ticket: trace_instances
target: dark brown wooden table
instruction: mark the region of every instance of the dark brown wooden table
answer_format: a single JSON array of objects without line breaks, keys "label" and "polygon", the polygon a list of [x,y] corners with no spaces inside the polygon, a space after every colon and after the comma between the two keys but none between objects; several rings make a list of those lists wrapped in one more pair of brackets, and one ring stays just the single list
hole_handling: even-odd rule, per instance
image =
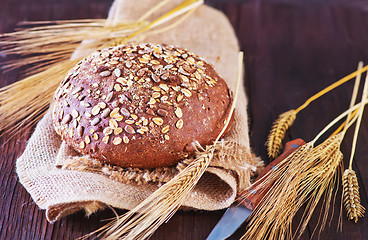
[{"label": "dark brown wooden table", "polygon": [[[356,69],[357,63],[361,60],[368,64],[368,1],[338,0],[328,1],[306,0],[290,0],[238,1],[212,0],[207,3],[222,11],[228,16],[236,31],[242,50],[245,51],[246,75],[245,84],[249,100],[251,143],[255,153],[267,161],[264,144],[273,120],[282,112],[297,107],[313,94]],[[47,222],[43,211],[39,209],[19,182],[15,170],[15,161],[24,149],[32,130],[29,130],[7,142],[7,136],[0,138],[0,210],[0,239],[74,239],[92,231],[103,225],[102,220],[114,216],[110,209],[87,218],[80,211],[53,224]],[[105,18],[113,0],[0,0],[0,32],[12,32],[17,22],[24,20],[44,20],[94,18]],[[349,106],[352,83],[348,83],[314,103],[307,109],[301,112],[288,135],[289,139],[300,137],[309,141],[329,122]],[[151,239],[205,239],[224,211],[206,212],[179,212],[167,223],[162,225]],[[368,240],[368,218],[363,218],[356,224],[347,220],[344,211],[342,214],[343,232],[337,231],[337,226],[340,213],[340,187],[330,225],[322,232],[321,239],[339,240],[344,239]],[[359,179],[362,204],[367,208],[368,166],[368,114],[364,116],[356,153],[354,167]],[[0,72],[0,87],[19,80],[19,71]],[[317,209],[302,239],[318,238],[311,233],[317,224],[320,209]],[[345,157],[345,166],[347,164],[350,148],[351,131],[342,147]],[[230,239],[238,239],[244,231],[244,226]]]}]

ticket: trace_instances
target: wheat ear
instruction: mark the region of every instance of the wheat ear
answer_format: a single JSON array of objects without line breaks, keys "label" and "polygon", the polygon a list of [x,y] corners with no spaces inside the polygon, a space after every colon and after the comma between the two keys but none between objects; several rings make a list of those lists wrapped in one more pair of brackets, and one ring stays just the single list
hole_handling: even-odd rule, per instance
[{"label": "wheat ear", "polygon": [[[147,17],[159,9],[156,7],[145,14],[137,22],[125,23],[120,22],[113,25],[106,25],[106,20],[75,20],[44,22],[32,22],[28,24],[42,24],[40,26],[0,35],[1,54],[18,54],[26,57],[22,59],[6,64],[4,68],[11,69],[30,64],[34,65],[26,70],[27,77],[15,83],[0,89],[0,131],[14,133],[37,122],[48,108],[55,90],[67,73],[78,61],[70,60],[71,55],[84,39],[95,39],[88,43],[83,42],[83,47],[93,51],[103,47],[108,47],[124,43],[137,37],[141,38],[149,34],[154,30],[163,31],[175,26],[189,16],[199,5],[203,4],[203,0],[186,0],[175,8],[161,16],[151,22],[144,21]],[[168,4],[167,0],[161,4]],[[172,18],[176,21],[169,22]]]},{"label": "wheat ear", "polygon": [[104,238],[109,239],[145,239],[151,236],[160,225],[171,218],[184,202],[190,192],[195,186],[207,168],[214,155],[217,143],[227,128],[234,111],[241,81],[242,73],[243,53],[239,52],[239,59],[238,73],[234,98],[225,125],[212,145],[207,147],[203,152],[197,152],[197,158],[192,162],[176,176],[171,180],[158,189],[136,207],[117,219],[104,226],[96,231],[104,233]]},{"label": "wheat ear", "polygon": [[[257,207],[253,211],[248,230],[242,239],[291,239],[297,235],[301,234],[305,229],[319,200],[325,195],[325,201],[323,206],[324,212],[328,212],[333,196],[334,183],[339,175],[335,171],[341,167],[342,155],[339,148],[342,138],[342,134],[338,134],[328,139],[314,149],[312,141],[300,147],[285,160],[280,163],[267,177],[258,187],[261,188],[274,181],[273,186],[266,194]],[[302,206],[306,206],[302,220],[296,232],[292,233],[292,221],[298,211]],[[322,229],[327,219],[326,215],[322,215],[320,228]]]},{"label": "wheat ear", "polygon": [[[355,171],[352,169],[352,165],[354,157],[356,146],[358,136],[365,105],[362,105],[358,110],[358,116],[354,134],[353,139],[352,148],[349,163],[349,167],[345,171],[343,175],[343,201],[347,214],[349,220],[353,220],[356,224],[358,220],[358,217],[364,217],[365,208],[361,204],[359,191],[359,187]],[[367,73],[363,89],[362,98],[362,102],[367,99],[368,93],[368,75]]]},{"label": "wheat ear", "polygon": [[199,154],[197,158],[187,167],[175,177],[156,191],[135,208],[116,220],[103,227],[101,230],[105,230],[104,238],[108,239],[145,239],[151,236],[158,227],[173,215],[187,197],[188,193],[192,190],[206,169],[214,154],[210,151],[210,152]]},{"label": "wheat ear", "polygon": [[358,70],[348,75],[327,87],[306,100],[304,104],[303,104],[295,110],[293,109],[280,115],[279,115],[278,119],[274,122],[271,130],[268,136],[268,139],[266,143],[268,155],[272,159],[277,157],[280,152],[282,148],[282,141],[285,136],[286,132],[292,125],[298,113],[309,105],[310,103],[332,90],[355,77],[360,78],[360,74],[368,70],[368,64],[367,66],[358,68]]},{"label": "wheat ear", "polygon": [[276,158],[279,154],[282,148],[282,142],[288,129],[293,123],[296,117],[296,111],[293,109],[279,115],[278,119],[274,122],[266,143],[268,154],[270,158]]},{"label": "wheat ear", "polygon": [[364,215],[365,209],[361,204],[361,202],[359,192],[359,187],[355,171],[351,169],[347,169],[344,171],[343,178],[343,200],[344,204],[347,214],[349,220],[354,220],[355,223],[357,223],[359,217],[363,217]]},{"label": "wheat ear", "polygon": [[[327,222],[330,206],[336,196],[334,189],[340,175],[339,172],[342,167],[342,160],[343,156],[340,150],[340,146],[347,130],[357,118],[356,116],[350,121],[345,129],[339,133],[328,138],[316,147],[314,145],[322,135],[323,135],[336,124],[350,113],[361,107],[368,103],[367,99],[355,105],[338,116],[330,123],[311,141],[300,147],[273,169],[260,180],[264,180],[254,190],[260,190],[273,182],[273,186],[266,194],[259,204],[254,210],[248,225],[249,227],[242,239],[291,239],[303,233],[319,201],[323,198],[323,203],[318,225],[322,231]],[[295,233],[292,232],[292,221],[299,209],[305,206],[305,208],[302,219]],[[252,189],[251,185],[248,189]]]},{"label": "wheat ear", "polygon": [[[94,50],[100,48],[105,44],[117,38],[123,38],[137,31],[148,23],[143,22],[121,23],[115,26],[106,26],[106,20],[98,19],[88,19],[86,20],[73,20],[59,21],[35,22],[41,26],[27,28],[14,32],[0,35],[1,43],[1,53],[9,55],[12,54],[22,55],[21,59],[6,62],[1,68],[5,70],[15,69],[23,66],[27,66],[25,73],[29,75],[37,73],[47,69],[51,66],[65,60],[69,60],[75,50],[84,39],[95,39],[90,43],[84,42],[84,47]],[[28,22],[21,24],[26,27],[34,25],[34,22]]]},{"label": "wheat ear", "polygon": [[68,72],[78,61],[71,61],[67,60],[55,65],[44,71],[28,77],[22,80],[0,89],[0,130],[7,129],[7,132],[14,133],[19,129],[28,127],[37,122],[40,116],[48,108],[50,100],[51,100],[55,90],[58,86],[60,81],[66,76]]}]

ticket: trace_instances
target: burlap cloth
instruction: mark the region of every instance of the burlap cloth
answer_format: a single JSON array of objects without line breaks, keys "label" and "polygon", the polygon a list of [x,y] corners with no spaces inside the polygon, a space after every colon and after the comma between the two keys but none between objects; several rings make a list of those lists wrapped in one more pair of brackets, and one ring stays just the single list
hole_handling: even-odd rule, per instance
[{"label": "burlap cloth", "polygon": [[[38,124],[26,147],[25,151],[17,161],[17,171],[20,181],[31,195],[33,199],[40,208],[46,210],[47,219],[52,222],[76,211],[83,209],[89,214],[107,205],[123,209],[132,209],[183,168],[190,159],[184,161],[176,166],[151,170],[139,169],[126,169],[102,164],[87,157],[80,156],[66,145],[55,132],[51,120],[51,115],[49,111]],[[250,184],[250,179],[262,166],[262,162],[251,154],[249,143],[248,131],[247,102],[243,85],[241,87],[236,106],[234,124],[222,143],[225,147],[226,151],[219,150],[205,173],[184,203],[183,207],[205,210],[215,210],[228,207],[236,199],[236,193]],[[237,77],[238,55],[239,48],[235,35],[227,18],[220,12],[210,7],[202,5],[187,19],[173,29],[163,33],[151,35],[143,40],[147,42],[165,43],[183,47],[201,56],[214,66],[219,75],[223,77],[232,91],[234,91]],[[160,0],[116,0],[110,10],[107,22],[113,24],[121,20],[135,20],[153,6]],[[171,9],[181,1],[173,0],[158,13],[153,14],[150,19],[156,18],[163,13]],[[83,48],[83,44],[76,51],[73,58],[84,56],[92,50]]]}]

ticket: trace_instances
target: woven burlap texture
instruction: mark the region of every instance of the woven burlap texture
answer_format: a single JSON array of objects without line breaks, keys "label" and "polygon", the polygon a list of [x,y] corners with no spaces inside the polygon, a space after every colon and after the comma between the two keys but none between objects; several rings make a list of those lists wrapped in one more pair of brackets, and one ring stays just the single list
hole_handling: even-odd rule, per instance
[{"label": "woven burlap texture", "polygon": [[[55,132],[51,120],[51,115],[49,111],[37,125],[35,131],[31,137],[24,152],[17,161],[17,171],[20,181],[31,195],[33,199],[41,209],[45,209],[47,219],[52,222],[57,220],[76,211],[83,209],[89,214],[107,205],[123,209],[131,209],[145,199],[167,180],[172,178],[177,172],[180,167],[152,172],[144,170],[133,170],[139,172],[127,182],[123,176],[118,174],[129,174],[129,169],[117,169],[111,166],[100,166],[87,157],[80,156],[66,145]],[[251,154],[250,150],[248,133],[247,101],[243,87],[241,86],[234,114],[234,122],[232,128],[225,138],[226,144],[233,146],[227,153],[214,159],[198,183],[184,203],[183,207],[205,210],[216,210],[226,208],[234,202],[237,192],[250,184],[250,178],[262,168],[262,162]],[[214,66],[219,75],[223,77],[230,89],[234,92],[237,77],[238,53],[239,49],[236,37],[228,20],[222,13],[207,6],[203,5],[196,10],[189,18],[174,28],[163,33],[151,35],[144,39],[145,42],[164,43],[183,47],[201,56]],[[151,7],[157,4],[159,0],[142,0],[138,3],[133,0],[116,0],[110,10],[107,22],[111,24],[121,21],[137,19]],[[96,166],[95,171],[83,170],[83,166],[78,170],[71,170],[68,164],[74,160]],[[149,18],[153,19],[182,2],[174,0]],[[92,50],[83,48],[83,43],[80,48],[74,53],[73,58],[83,57]],[[162,181],[156,180],[161,178],[158,173],[162,173]]]}]

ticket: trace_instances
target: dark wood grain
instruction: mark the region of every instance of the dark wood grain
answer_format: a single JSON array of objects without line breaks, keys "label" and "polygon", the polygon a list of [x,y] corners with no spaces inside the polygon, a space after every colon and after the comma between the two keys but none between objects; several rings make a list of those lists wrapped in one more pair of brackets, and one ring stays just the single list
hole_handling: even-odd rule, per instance
[{"label": "dark wood grain", "polygon": [[[267,160],[264,144],[273,121],[282,112],[297,107],[313,94],[356,69],[357,63],[361,60],[368,63],[368,33],[365,29],[368,24],[368,1],[315,1],[289,0],[239,1],[212,0],[206,2],[225,13],[234,27],[242,49],[245,53],[246,73],[245,83],[249,100],[249,111],[251,127],[251,144],[256,154]],[[43,211],[38,209],[28,194],[18,181],[15,171],[15,162],[24,149],[32,128],[10,140],[5,136],[0,139],[0,182],[0,208],[0,239],[75,239],[98,228],[104,224],[102,220],[114,216],[111,210],[106,210],[87,218],[80,212],[67,217],[53,224],[47,222]],[[1,0],[0,5],[0,32],[10,32],[14,30],[17,22],[25,20],[45,20],[91,18],[105,18],[113,0]],[[348,83],[314,103],[300,113],[294,125],[288,134],[288,138],[302,138],[307,141],[311,140],[322,128],[349,105],[352,83]],[[167,223],[162,225],[151,239],[205,239],[224,211],[204,212],[180,211]],[[345,212],[341,212],[343,228],[342,232],[336,231],[340,213],[341,188],[337,194],[334,211],[331,215],[331,223],[321,234],[321,239],[352,239],[363,240],[368,239],[368,221],[365,217],[356,224],[346,220]],[[367,208],[368,172],[368,113],[363,120],[355,158],[354,168],[357,172],[361,190],[362,203]],[[320,209],[316,209],[307,230],[300,239],[317,239],[318,234],[312,235],[314,228],[319,226],[318,218]],[[0,87],[18,80],[20,75],[16,70],[6,73],[0,71]],[[349,132],[342,148],[346,165],[349,158],[352,132]],[[239,239],[244,232],[244,226],[230,239]],[[295,222],[295,228],[298,222],[299,215]],[[120,214],[125,211],[117,210]]]}]

